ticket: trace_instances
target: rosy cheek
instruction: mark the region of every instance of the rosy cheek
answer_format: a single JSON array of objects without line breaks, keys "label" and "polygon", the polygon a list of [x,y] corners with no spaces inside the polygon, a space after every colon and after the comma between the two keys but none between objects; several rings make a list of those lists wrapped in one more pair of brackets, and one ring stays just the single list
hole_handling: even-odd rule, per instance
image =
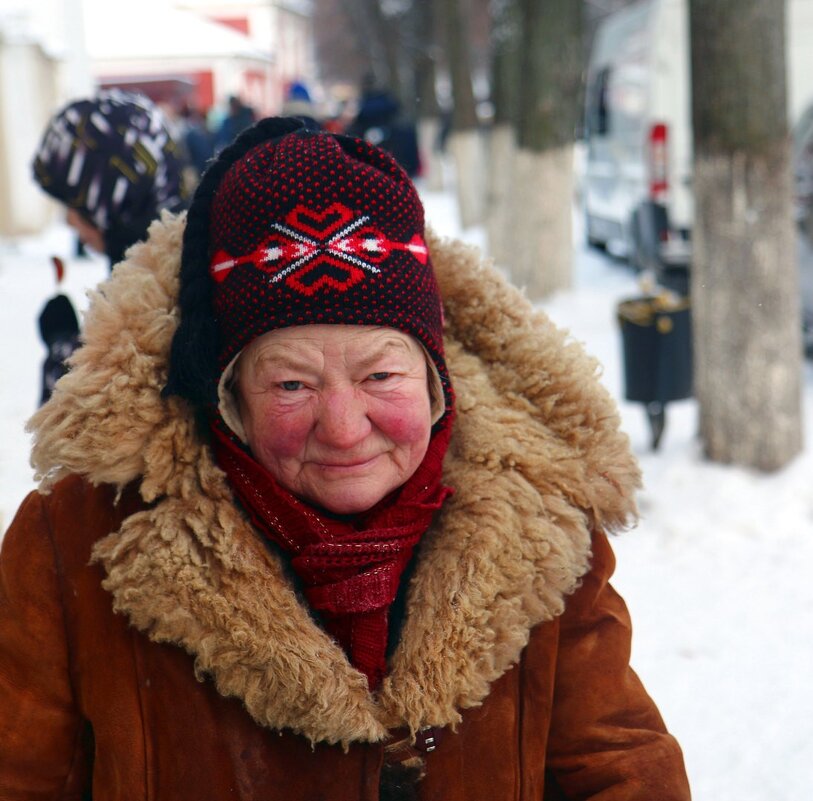
[{"label": "rosy cheek", "polygon": [[252,421],[252,449],[266,457],[277,458],[286,458],[300,455],[311,428],[310,414],[277,408],[265,408],[262,413]]},{"label": "rosy cheek", "polygon": [[381,414],[378,421],[379,428],[393,441],[404,444],[418,443],[428,438],[430,429],[429,412],[424,416],[405,410],[393,410]]}]

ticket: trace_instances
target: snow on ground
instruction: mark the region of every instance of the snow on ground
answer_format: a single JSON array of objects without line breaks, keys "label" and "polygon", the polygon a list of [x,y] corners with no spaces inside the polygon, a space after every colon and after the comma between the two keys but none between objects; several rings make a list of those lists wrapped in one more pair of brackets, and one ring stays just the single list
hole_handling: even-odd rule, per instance
[{"label": "snow on ground", "polygon": [[[636,279],[626,266],[582,247],[577,219],[575,286],[538,306],[603,363],[602,382],[618,400],[622,419],[643,469],[645,487],[639,498],[641,517],[638,527],[613,539],[618,565],[613,583],[630,607],[634,630],[632,662],[683,748],[695,800],[703,801],[809,801],[813,788],[813,693],[809,680],[813,659],[813,444],[787,469],[770,476],[704,462],[696,435],[697,407],[693,399],[667,405],[667,424],[659,451],[651,452],[649,428],[642,405],[624,402],[620,335],[615,310],[618,301],[641,293]],[[450,235],[461,235],[447,195],[425,195],[428,220]],[[805,364],[804,410],[807,436],[813,438],[813,363]],[[480,230],[462,236],[482,247]]]},{"label": "snow on ground", "polygon": [[[87,306],[86,291],[108,275],[107,261],[98,256],[74,259],[74,239],[69,229],[63,225],[56,225],[41,236],[12,240],[0,238],[0,296],[3,300],[4,311],[0,318],[0,537],[9,524],[17,506],[34,484],[31,470],[28,465],[29,437],[23,430],[24,423],[37,408],[41,384],[41,371],[46,349],[38,333],[37,318],[46,301],[59,291],[69,296],[80,315]],[[51,258],[54,254],[63,258],[66,268],[64,281],[58,290]]]},{"label": "snow on ground", "polygon": [[[666,429],[659,452],[649,450],[649,432],[642,406],[619,400],[623,423],[643,467],[645,488],[640,497],[640,526],[612,540],[619,563],[614,584],[630,606],[635,631],[632,661],[684,749],[695,801],[808,801],[813,785],[813,694],[808,681],[813,657],[813,445],[786,469],[770,476],[704,462],[695,435],[697,412],[693,399],[668,405]],[[0,296],[5,301],[0,330],[0,536],[33,481],[27,461],[29,442],[22,425],[36,407],[44,348],[37,335],[36,316],[55,288],[50,255],[70,256],[74,240],[64,226],[56,225],[43,236],[14,241],[0,240]],[[623,265],[576,245],[575,286],[539,306],[603,363],[603,382],[617,399],[622,391],[620,336],[614,314],[618,300],[639,293],[635,279]],[[86,307],[85,291],[107,275],[104,260],[68,258],[64,290],[81,310]],[[462,237],[482,247],[481,230],[461,232],[449,193],[424,193],[428,220],[440,233]],[[813,365],[806,363],[804,407],[807,433],[813,431]]]}]

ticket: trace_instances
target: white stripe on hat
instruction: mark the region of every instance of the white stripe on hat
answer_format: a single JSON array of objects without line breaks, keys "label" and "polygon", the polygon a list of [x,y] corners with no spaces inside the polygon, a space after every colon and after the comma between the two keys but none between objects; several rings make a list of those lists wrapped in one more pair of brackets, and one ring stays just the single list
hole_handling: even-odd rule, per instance
[{"label": "white stripe on hat", "polygon": [[84,165],[85,157],[86,152],[84,148],[78,148],[75,152],[70,164],[70,166],[66,180],[69,186],[74,186],[78,184],[80,179],[82,170]]}]

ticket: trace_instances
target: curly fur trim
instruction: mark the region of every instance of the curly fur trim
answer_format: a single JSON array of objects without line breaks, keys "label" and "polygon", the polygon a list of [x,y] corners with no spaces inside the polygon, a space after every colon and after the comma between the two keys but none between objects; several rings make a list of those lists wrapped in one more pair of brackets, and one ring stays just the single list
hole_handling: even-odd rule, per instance
[{"label": "curly fur trim", "polygon": [[234,506],[223,475],[205,454],[200,465],[186,467],[188,486],[208,484],[209,494],[197,493],[193,509],[185,498],[167,498],[151,509],[128,517],[118,533],[102,539],[94,549],[94,560],[103,562],[108,574],[103,586],[114,596],[114,610],[128,615],[131,623],[157,641],[182,645],[193,657],[198,678],[211,677],[221,694],[241,698],[249,712],[259,724],[275,729],[288,728],[313,740],[346,745],[355,740],[379,741],[386,735],[363,675],[351,667],[340,648],[314,624],[283,575],[280,564],[266,553],[264,546]]},{"label": "curly fur trim", "polygon": [[[91,305],[83,321],[82,346],[72,355],[70,371],[62,378],[51,400],[35,413],[26,428],[34,434],[31,462],[43,492],[65,475],[77,472],[96,484],[109,483],[119,487],[156,471],[161,475],[157,484],[172,483],[172,462],[195,458],[197,451],[188,411],[175,400],[164,401],[160,393],[166,379],[168,349],[178,322],[175,301],[178,291],[178,270],[183,225],[165,211],[162,221],[151,225],[149,240],[128,250],[128,259],[117,266],[112,276],[90,294]],[[165,489],[156,485],[148,501]]]},{"label": "curly fur trim", "polygon": [[557,616],[589,567],[590,527],[617,529],[635,518],[634,493],[641,479],[611,400],[596,380],[596,364],[466,245],[428,237],[446,311],[447,360],[457,395],[459,418],[443,470],[456,492],[425,539],[409,591],[407,619],[387,677],[375,697],[294,594],[278,562],[235,507],[227,482],[196,435],[191,410],[184,402],[161,397],[171,339],[177,323],[176,300],[183,217],[165,216],[96,292],[85,322],[85,343],[51,399],[29,422],[34,435],[33,462],[45,490],[66,473],[79,473],[93,482],[123,486],[137,480],[149,508],[126,519],[120,531],[97,542],[95,558],[104,564],[115,607],[154,640],[176,643],[193,655],[198,675],[210,675],[222,694],[240,697],[259,724],[276,729],[289,728],[315,741],[346,744],[384,739],[387,728],[456,725],[463,709],[482,703],[491,683],[518,661],[533,626]]}]

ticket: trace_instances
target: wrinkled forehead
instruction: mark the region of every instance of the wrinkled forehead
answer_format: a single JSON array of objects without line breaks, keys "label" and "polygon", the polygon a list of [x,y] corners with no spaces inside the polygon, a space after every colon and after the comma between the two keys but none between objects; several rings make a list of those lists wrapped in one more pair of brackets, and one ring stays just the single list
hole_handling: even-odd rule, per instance
[{"label": "wrinkled forehead", "polygon": [[271,361],[289,361],[293,359],[316,360],[328,364],[340,360],[346,362],[351,359],[354,363],[365,363],[383,356],[401,354],[421,359],[425,350],[416,338],[397,329],[378,326],[339,325],[309,325],[289,327],[268,332],[253,340],[243,351],[237,364],[254,364]]}]

